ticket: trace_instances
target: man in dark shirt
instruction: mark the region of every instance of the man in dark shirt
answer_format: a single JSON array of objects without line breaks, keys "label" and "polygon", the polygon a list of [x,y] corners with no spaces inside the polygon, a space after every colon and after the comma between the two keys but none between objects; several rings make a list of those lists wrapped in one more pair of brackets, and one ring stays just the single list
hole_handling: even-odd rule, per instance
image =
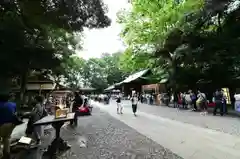
[{"label": "man in dark shirt", "polygon": [[9,100],[9,95],[5,94],[0,94],[0,137],[2,138],[3,146],[3,154],[6,159],[10,158],[10,138],[13,130],[15,126],[14,123],[14,115],[16,112],[16,103],[7,101]]},{"label": "man in dark shirt", "polygon": [[74,121],[71,121],[70,124],[73,125],[73,124],[77,125],[77,119],[78,121],[77,117],[77,113],[76,113],[79,107],[83,104],[83,100],[81,96],[80,96],[78,92],[75,92],[75,97],[73,102],[72,111],[73,112],[75,112]]},{"label": "man in dark shirt", "polygon": [[213,112],[213,115],[216,115],[217,111],[217,109],[220,109],[220,115],[223,116],[223,103],[222,102],[223,98],[223,94],[220,89],[217,89],[217,90],[214,95],[216,105]]}]

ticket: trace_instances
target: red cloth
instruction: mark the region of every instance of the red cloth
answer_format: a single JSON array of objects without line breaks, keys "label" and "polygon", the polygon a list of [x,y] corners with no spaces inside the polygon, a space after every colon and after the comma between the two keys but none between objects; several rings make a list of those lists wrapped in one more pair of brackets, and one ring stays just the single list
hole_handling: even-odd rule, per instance
[{"label": "red cloth", "polygon": [[89,108],[87,107],[80,107],[79,109],[79,113],[80,112],[86,113],[89,112]]},{"label": "red cloth", "polygon": [[212,102],[210,103],[208,103],[208,107],[215,107],[216,105],[216,103]]}]

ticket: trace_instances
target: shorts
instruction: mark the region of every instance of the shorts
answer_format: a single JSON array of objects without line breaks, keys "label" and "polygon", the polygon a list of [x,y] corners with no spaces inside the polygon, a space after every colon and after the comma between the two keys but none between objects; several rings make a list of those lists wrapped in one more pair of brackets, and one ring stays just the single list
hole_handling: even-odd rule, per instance
[{"label": "shorts", "polygon": [[117,108],[122,108],[122,104],[121,103],[117,103]]}]

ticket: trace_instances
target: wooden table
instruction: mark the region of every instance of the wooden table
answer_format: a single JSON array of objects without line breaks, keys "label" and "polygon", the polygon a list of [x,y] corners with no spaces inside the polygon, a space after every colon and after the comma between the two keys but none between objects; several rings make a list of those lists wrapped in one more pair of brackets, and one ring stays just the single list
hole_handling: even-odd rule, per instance
[{"label": "wooden table", "polygon": [[64,124],[64,123],[75,119],[74,118],[75,113],[69,113],[66,118],[58,118],[56,119],[54,115],[47,116],[38,121],[34,123],[34,126],[40,126],[52,124],[53,128],[54,128],[56,133],[55,138],[52,142],[50,146],[49,144],[48,150],[44,153],[51,156],[51,158],[56,158],[58,153],[61,152],[62,152],[70,148],[70,147],[60,136],[60,132],[61,128]]}]

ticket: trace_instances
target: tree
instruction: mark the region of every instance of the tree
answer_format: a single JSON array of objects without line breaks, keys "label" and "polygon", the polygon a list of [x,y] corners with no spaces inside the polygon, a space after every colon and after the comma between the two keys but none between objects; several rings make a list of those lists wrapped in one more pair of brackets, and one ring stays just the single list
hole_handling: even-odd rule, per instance
[{"label": "tree", "polygon": [[[153,67],[165,70],[170,78],[170,83],[174,88],[178,85],[187,85],[190,87],[195,87],[197,82],[201,79],[205,81],[210,81],[217,87],[230,85],[238,73],[239,56],[238,52],[239,40],[239,33],[234,31],[239,25],[238,19],[239,13],[239,4],[237,0],[233,1],[224,0],[216,2],[215,0],[205,2],[193,1],[190,0],[181,2],[177,4],[173,1],[162,1],[164,2],[153,1],[149,2],[141,0],[137,0],[133,2],[133,10],[124,14],[120,14],[119,21],[124,24],[125,27],[122,33],[122,36],[130,49],[137,50],[142,50],[146,48],[146,46],[155,48],[155,51],[149,51],[155,54],[155,58],[157,62]],[[141,53],[141,51],[136,51],[137,55]]]},{"label": "tree", "polygon": [[[1,43],[0,48],[2,52],[1,59],[0,57],[2,75],[10,78],[19,76],[21,83],[21,91],[23,95],[24,93],[28,73],[32,70],[52,69],[60,66],[62,60],[67,58],[72,54],[75,47],[74,36],[74,32],[78,32],[83,30],[83,27],[96,28],[108,26],[110,24],[110,20],[106,16],[104,7],[101,0],[84,1],[80,0],[64,1],[54,1],[36,0],[36,1],[20,0],[10,1],[12,0],[0,2],[0,12],[1,16],[0,19],[0,34],[1,38],[0,43]],[[72,50],[68,48],[71,45]],[[7,68],[9,69],[2,69]]]},{"label": "tree", "polygon": [[151,61],[151,54],[147,53],[139,52],[135,52],[129,48],[125,50],[125,51],[120,58],[120,66],[119,64],[120,69],[124,72],[126,72],[130,74],[147,68],[150,68],[154,61],[153,58]]},{"label": "tree", "polygon": [[126,75],[118,66],[119,66],[119,59],[121,55],[121,53],[110,54],[104,53],[101,58],[92,58],[87,60],[74,56],[69,59],[62,64],[62,73],[61,73],[64,77],[61,79],[65,79],[65,83],[70,87],[74,88],[87,87],[92,87],[100,91],[102,91],[107,87],[123,80]]},{"label": "tree", "polygon": [[112,85],[121,81],[126,77],[127,73],[122,70],[121,70],[120,66],[121,66],[120,60],[122,53],[120,52],[116,52],[118,53],[108,54],[103,54],[101,58],[101,60],[103,64],[105,69],[105,73],[107,76],[107,83],[108,85]]},{"label": "tree", "polygon": [[[180,45],[181,41],[182,34],[185,29],[190,27],[185,20],[187,16],[186,13],[191,13],[199,10],[203,6],[203,2],[199,1],[188,0],[183,2],[176,3],[175,1],[169,0],[160,2],[156,0],[150,2],[141,0],[137,0],[132,2],[132,10],[124,14],[120,14],[119,18],[119,22],[124,24],[125,28],[122,32],[122,36],[130,49],[134,51],[137,54],[141,54],[141,52],[145,52],[154,53],[155,51],[155,56],[161,59],[156,59],[159,63],[156,65],[152,65],[155,69],[157,66],[160,70],[165,69],[168,74],[172,77],[172,84],[174,85],[175,81],[173,81],[177,67],[177,62],[183,55],[178,53],[183,51],[176,51],[177,47]],[[181,48],[177,50],[183,50]],[[161,67],[158,66],[161,65]]]}]

